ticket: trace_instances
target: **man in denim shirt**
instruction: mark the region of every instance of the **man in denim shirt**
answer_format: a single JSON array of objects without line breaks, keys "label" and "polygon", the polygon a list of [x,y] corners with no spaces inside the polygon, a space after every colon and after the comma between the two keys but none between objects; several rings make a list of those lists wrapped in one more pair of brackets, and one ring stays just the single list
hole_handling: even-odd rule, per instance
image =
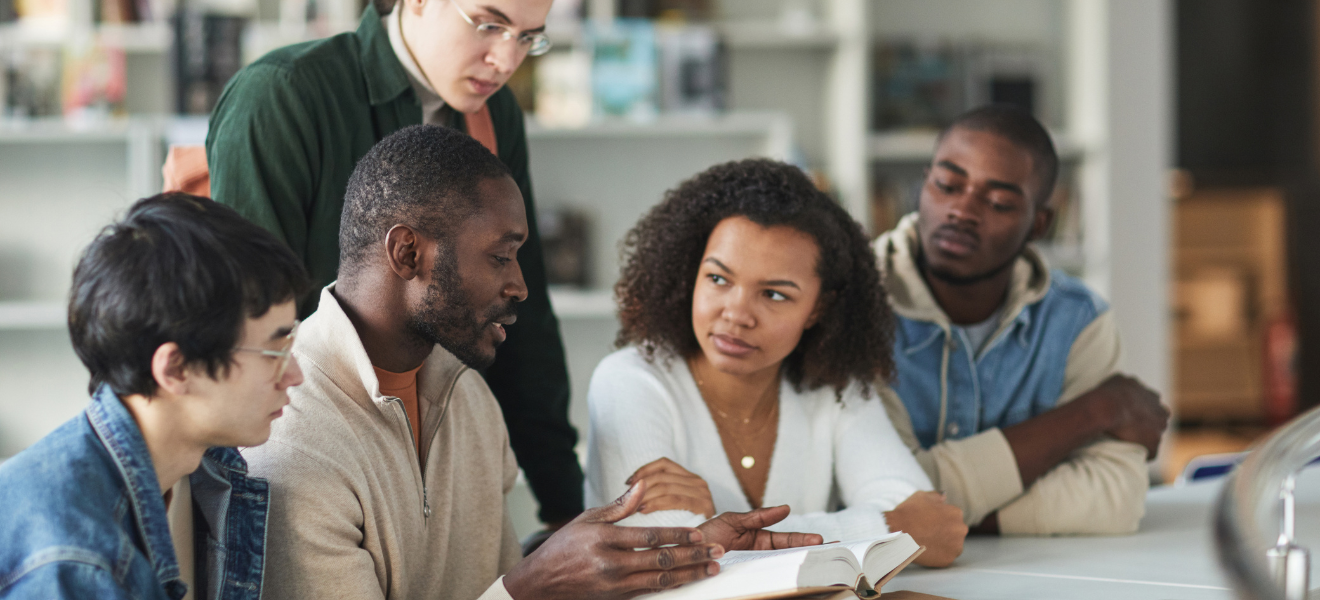
[{"label": "man in denim shirt", "polygon": [[92,403],[85,411],[0,467],[0,598],[216,598],[257,600],[262,586],[268,487],[264,480],[246,477],[246,464],[233,447],[262,444],[288,401],[287,389],[302,382],[301,371],[289,353],[296,324],[295,302],[309,284],[300,262],[281,241],[228,208],[203,198],[169,193],[137,202],[122,220],[106,228],[86,250],[74,273],[69,310],[69,327],[74,349],[91,374]]},{"label": "man in denim shirt", "polygon": [[1081,282],[1049,267],[1028,242],[1046,235],[1053,218],[1050,200],[1058,172],[1058,159],[1048,133],[1030,114],[1014,108],[991,105],[962,115],[942,133],[920,194],[919,209],[874,243],[898,324],[895,334],[896,395],[886,399],[894,423],[936,485],[963,512],[967,524],[982,531],[1024,535],[1130,533],[1138,528],[1148,484],[1147,459],[1154,455],[1169,414],[1156,395],[1135,380],[1116,374],[1120,350],[1117,329],[1107,303]]}]

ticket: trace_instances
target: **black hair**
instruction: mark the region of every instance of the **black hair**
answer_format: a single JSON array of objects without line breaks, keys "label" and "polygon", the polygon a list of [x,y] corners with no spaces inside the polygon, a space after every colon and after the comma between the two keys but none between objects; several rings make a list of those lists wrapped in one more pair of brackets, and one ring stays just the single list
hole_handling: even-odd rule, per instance
[{"label": "black hair", "polygon": [[840,206],[817,188],[798,167],[771,160],[751,159],[716,165],[666,192],[665,197],[625,237],[622,276],[615,288],[621,326],[615,345],[639,344],[648,360],[653,360],[658,349],[686,358],[701,352],[692,324],[694,286],[708,239],[719,221],[741,215],[762,226],[788,226],[811,236],[820,250],[816,269],[822,281],[821,300],[826,303],[817,323],[806,331],[784,363],[784,374],[797,389],[830,386],[839,394],[856,379],[868,393],[871,385],[890,378],[894,371],[892,356],[894,318],[881,282],[874,254],[860,225]]},{"label": "black hair", "polygon": [[311,285],[301,262],[282,241],[228,207],[206,198],[180,193],[166,193],[137,201],[120,220],[104,228],[83,253],[74,271],[69,303],[68,325],[74,350],[91,374],[89,392],[107,384],[120,397],[133,394],[154,395],[158,387],[151,369],[152,356],[162,343],[177,343],[187,366],[203,366],[212,379],[229,368],[246,319],[262,316],[274,305],[298,299]]},{"label": "black hair", "polygon": [[1029,152],[1033,158],[1033,166],[1041,186],[1040,196],[1034,199],[1039,204],[1044,204],[1052,195],[1059,173],[1059,161],[1054,144],[1048,132],[1039,121],[1026,110],[1013,105],[995,104],[973,109],[958,116],[940,132],[938,139],[942,141],[947,134],[956,128],[992,133]]},{"label": "black hair", "polygon": [[483,145],[463,132],[434,125],[416,125],[399,130],[380,141],[358,162],[348,182],[340,222],[340,278],[344,277],[369,254],[369,249],[379,244],[391,227],[403,223],[433,238],[442,239],[463,221],[475,213],[481,204],[476,188],[482,180],[511,176],[509,168]]}]

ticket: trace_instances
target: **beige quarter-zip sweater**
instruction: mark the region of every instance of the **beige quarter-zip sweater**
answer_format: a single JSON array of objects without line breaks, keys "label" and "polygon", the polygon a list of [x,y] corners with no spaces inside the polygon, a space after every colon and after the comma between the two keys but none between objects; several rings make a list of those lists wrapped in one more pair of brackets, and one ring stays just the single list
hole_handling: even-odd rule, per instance
[{"label": "beige quarter-zip sweater", "polygon": [[[1144,503],[1149,481],[1145,448],[1137,444],[1105,438],[1083,446],[1024,490],[1013,452],[1001,431],[993,427],[963,439],[942,441],[925,450],[918,444],[906,407],[896,394],[886,387],[880,392],[896,430],[909,447],[938,490],[945,492],[949,502],[962,509],[968,525],[977,525],[991,512],[997,511],[1000,530],[1005,535],[1119,534],[1135,532],[1144,513]],[[914,259],[918,242],[915,213],[905,216],[895,228],[879,237],[873,244],[893,310],[904,318],[937,323],[948,335],[952,324],[927,287]],[[1063,388],[1057,404],[1067,403],[1098,385],[1118,370],[1120,344],[1112,312],[1107,310],[1086,327],[1072,344],[1066,363]],[[1009,293],[1000,310],[1000,324],[994,335],[1011,325],[1024,308],[1042,299],[1050,286],[1049,269],[1042,257],[1029,246],[1014,266]]]},{"label": "beige quarter-zip sweater", "polygon": [[[414,433],[399,399],[382,395],[369,359],[350,320],[332,294],[333,282],[322,291],[318,310],[301,325],[294,351],[304,375],[304,384],[290,389],[291,403],[274,423],[268,443],[242,451],[254,476],[267,478],[271,487],[263,594],[264,599],[508,599],[501,577],[519,558],[520,552],[505,505],[505,495],[513,486],[517,471],[500,408],[480,375],[461,364],[452,354],[437,345],[417,375],[421,430]],[[421,434],[422,465],[412,438]]]}]

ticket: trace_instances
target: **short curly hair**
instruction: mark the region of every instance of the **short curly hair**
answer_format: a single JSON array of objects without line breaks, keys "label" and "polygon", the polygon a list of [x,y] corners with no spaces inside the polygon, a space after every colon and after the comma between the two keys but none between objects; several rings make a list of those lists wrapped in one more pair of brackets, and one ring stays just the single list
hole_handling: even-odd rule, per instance
[{"label": "short curly hair", "polygon": [[830,197],[818,190],[798,167],[766,159],[750,159],[716,165],[666,192],[664,198],[625,237],[622,250],[624,263],[620,280],[615,287],[621,325],[615,346],[639,345],[648,360],[655,360],[657,349],[685,359],[701,351],[691,321],[695,281],[708,239],[718,222],[740,215],[762,226],[789,226],[813,237],[821,251],[816,270],[822,281],[822,299],[828,303],[818,322],[808,330],[784,362],[784,374],[798,391],[830,386],[840,395],[855,379],[867,395],[875,383],[891,380],[894,370],[892,354],[894,319],[877,268],[875,256],[860,225]]},{"label": "short curly hair", "polygon": [[377,255],[377,248],[393,225],[403,224],[442,241],[481,207],[478,185],[484,180],[512,176],[507,166],[479,142],[461,131],[434,125],[413,125],[392,133],[373,146],[357,163],[346,186],[339,231],[341,279],[349,279],[364,260]]}]

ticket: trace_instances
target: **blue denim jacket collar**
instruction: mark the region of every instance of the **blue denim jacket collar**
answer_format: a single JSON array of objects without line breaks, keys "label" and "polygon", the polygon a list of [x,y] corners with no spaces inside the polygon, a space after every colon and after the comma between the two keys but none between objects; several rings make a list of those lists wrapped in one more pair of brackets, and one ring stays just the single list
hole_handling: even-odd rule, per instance
[{"label": "blue denim jacket collar", "polygon": [[134,517],[140,531],[148,558],[154,567],[159,580],[172,597],[177,597],[173,588],[183,587],[168,523],[166,509],[160,485],[145,441],[137,424],[128,410],[108,386],[102,385],[94,394],[86,413],[95,432],[111,455],[125,482]]},{"label": "blue denim jacket collar", "polygon": [[235,448],[212,447],[205,454],[200,468],[191,475],[193,497],[214,538],[211,543],[224,551],[221,556],[215,556],[215,547],[209,548],[206,573],[196,572],[197,582],[205,581],[211,598],[230,600],[258,600],[263,583],[265,550],[270,498],[268,482],[262,478],[248,477],[247,463]]},{"label": "blue denim jacket collar", "polygon": [[997,327],[985,347],[972,349],[965,334],[952,324],[930,291],[915,260],[920,245],[915,214],[904,217],[895,229],[879,237],[873,245],[897,321],[894,357],[899,375],[892,386],[906,406],[919,442],[926,448],[949,438],[959,439],[993,427],[1006,427],[1057,405],[1069,351],[1078,334],[1108,305],[1079,282],[1061,273],[1051,273],[1043,258],[1028,245],[1013,267],[1013,276]]},{"label": "blue denim jacket collar", "polygon": [[[893,310],[897,315],[911,320],[930,323],[946,335],[951,335],[953,325],[926,285],[917,265],[916,254],[919,244],[916,212],[902,218],[895,228],[879,237],[873,245]],[[1001,315],[1001,324],[996,330],[987,349],[996,344],[998,339],[1013,326],[1030,326],[1030,317],[1025,308],[1042,300],[1051,287],[1051,277],[1049,269],[1043,258],[1033,247],[1027,246],[1013,268],[1012,282]],[[911,340],[900,351],[907,353],[918,352],[938,337],[933,330],[929,338],[923,335]],[[1026,335],[1024,328],[1019,327],[1019,339]]]}]

